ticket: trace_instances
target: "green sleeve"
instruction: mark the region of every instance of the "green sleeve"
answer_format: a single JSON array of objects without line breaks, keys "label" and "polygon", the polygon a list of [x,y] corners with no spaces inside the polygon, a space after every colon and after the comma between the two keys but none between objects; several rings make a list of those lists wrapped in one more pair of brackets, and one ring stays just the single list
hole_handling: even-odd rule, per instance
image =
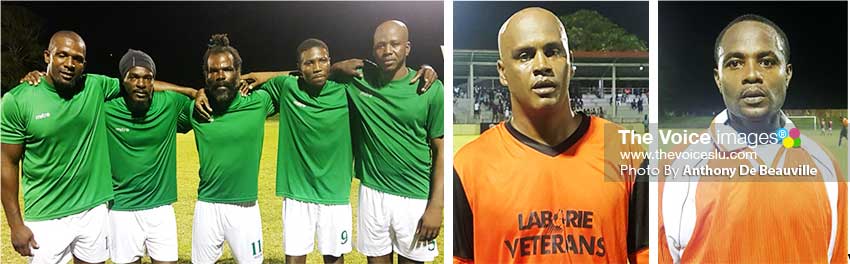
[{"label": "green sleeve", "polygon": [[182,94],[176,92],[170,91],[162,91],[167,94],[168,94],[170,98],[174,108],[178,111],[177,118],[177,131],[180,133],[186,133],[192,129],[190,121],[191,111],[194,106],[194,101],[190,98]]},{"label": "green sleeve", "polygon": [[192,129],[191,119],[194,106],[194,101],[184,97],[185,96],[179,96],[184,98],[186,100],[177,104],[180,104],[179,113],[177,117],[177,133],[186,133]]},{"label": "green sleeve", "polygon": [[283,94],[283,90],[286,86],[285,84],[287,80],[294,77],[286,76],[277,76],[265,82],[260,88],[260,90],[265,90],[268,94],[271,100],[274,105],[279,105],[280,103],[281,95]]},{"label": "green sleeve", "polygon": [[105,102],[115,98],[119,97],[121,89],[121,81],[116,78],[107,77],[103,76],[103,85]]},{"label": "green sleeve", "polygon": [[25,140],[25,136],[26,120],[24,120],[17,103],[14,94],[8,92],[0,101],[0,106],[2,106],[2,113],[0,113],[0,117],[2,117],[2,122],[0,122],[0,127],[2,130],[2,143],[9,144],[23,144]]},{"label": "green sleeve", "polygon": [[430,93],[430,99],[426,123],[427,134],[429,139],[438,138],[444,136],[444,109],[443,86],[440,81],[437,81],[432,84],[427,93]]},{"label": "green sleeve", "polygon": [[261,103],[265,110],[267,116],[271,116],[277,113],[277,105],[272,99],[270,93],[265,90],[266,89],[262,89],[254,92],[251,96],[256,96],[257,100]]}]

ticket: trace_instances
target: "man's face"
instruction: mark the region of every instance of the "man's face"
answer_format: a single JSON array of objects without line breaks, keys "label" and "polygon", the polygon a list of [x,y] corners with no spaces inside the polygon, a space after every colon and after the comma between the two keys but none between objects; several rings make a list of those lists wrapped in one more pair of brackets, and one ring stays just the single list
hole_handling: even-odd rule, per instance
[{"label": "man's face", "polygon": [[329,53],[327,49],[319,47],[314,47],[309,49],[308,49],[301,52],[299,60],[299,70],[303,75],[306,82],[315,87],[323,87],[327,80],[330,69],[330,62]]},{"label": "man's face", "polygon": [[570,56],[566,43],[566,35],[558,20],[550,14],[537,11],[523,13],[512,18],[508,23],[500,36],[500,59],[497,64],[501,84],[508,87],[512,96],[521,107],[533,111],[538,111],[568,103],[568,88],[573,72],[571,67]]},{"label": "man's face", "polygon": [[398,70],[406,65],[406,59],[410,51],[410,44],[404,27],[392,25],[379,27],[376,31],[373,40],[373,48],[376,61],[379,66],[385,72],[392,72]]},{"label": "man's face", "polygon": [[235,97],[240,74],[237,69],[232,55],[228,52],[217,52],[210,55],[207,60],[206,87],[207,93],[210,94],[212,99],[218,102],[229,102]]},{"label": "man's face", "polygon": [[52,48],[48,48],[44,53],[44,59],[48,66],[48,76],[57,88],[67,88],[75,86],[83,72],[86,62],[85,58],[86,52],[85,44],[80,39],[69,36],[58,36],[53,39],[51,44]]},{"label": "man's face", "polygon": [[131,68],[123,78],[122,85],[126,94],[129,99],[137,104],[146,105],[150,105],[151,97],[153,90],[153,86],[154,76],[152,71],[144,67],[136,66]]},{"label": "man's face", "polygon": [[718,63],[714,72],[715,80],[730,114],[750,120],[761,120],[777,114],[784,103],[786,91],[792,75],[791,65],[785,60],[781,39],[775,30],[763,23],[752,21],[744,21],[734,25],[727,30],[720,43]]}]

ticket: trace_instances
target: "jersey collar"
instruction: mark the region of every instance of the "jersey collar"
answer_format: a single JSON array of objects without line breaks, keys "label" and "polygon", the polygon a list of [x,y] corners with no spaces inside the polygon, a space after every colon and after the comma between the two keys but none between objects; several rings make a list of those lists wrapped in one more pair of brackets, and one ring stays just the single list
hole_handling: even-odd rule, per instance
[{"label": "jersey collar", "polygon": [[574,133],[562,142],[554,146],[548,146],[538,142],[521,133],[513,127],[510,121],[505,121],[505,126],[510,135],[523,144],[545,155],[552,157],[556,156],[567,150],[578,142],[586,133],[590,125],[591,118],[580,111],[579,114],[582,119],[579,126],[574,132]]}]

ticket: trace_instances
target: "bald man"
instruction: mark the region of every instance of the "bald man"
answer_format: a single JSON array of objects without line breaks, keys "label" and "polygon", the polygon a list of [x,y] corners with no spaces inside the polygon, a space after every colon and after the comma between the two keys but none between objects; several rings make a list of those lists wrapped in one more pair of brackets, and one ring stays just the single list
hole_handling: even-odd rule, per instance
[{"label": "bald man", "polygon": [[[11,90],[2,99],[2,197],[2,202],[10,228],[12,246],[23,256],[31,256],[31,263],[67,263],[73,257],[77,263],[103,263],[109,256],[107,249],[108,220],[106,202],[113,198],[112,180],[104,112],[105,101],[119,96],[120,84],[118,79],[92,74],[83,74],[86,61],[86,45],[80,36],[70,31],[59,31],[52,36],[48,49],[44,51],[47,74],[44,81],[33,87]],[[24,214],[22,220],[18,201],[19,171],[23,180],[24,200]],[[27,82],[18,86],[31,86]]]},{"label": "bald man", "polygon": [[621,127],[603,119],[571,111],[568,90],[573,71],[567,36],[563,25],[554,14],[542,8],[526,8],[512,15],[504,24],[498,34],[500,58],[497,63],[501,84],[510,90],[513,117],[492,128],[456,152],[454,163],[454,261],[462,263],[565,263],[617,263],[636,262],[637,253],[647,256],[647,182],[636,182],[636,176],[610,168],[637,168],[646,166],[646,162],[639,159],[622,159],[619,154],[623,152],[643,152],[642,146],[621,143],[614,135]]},{"label": "bald man", "polygon": [[416,89],[418,82],[411,82],[417,72],[407,67],[406,60],[411,51],[407,26],[397,19],[380,23],[373,36],[373,54],[378,67],[366,67],[363,71],[363,78],[354,78],[352,88],[348,90],[350,99],[355,109],[352,113],[352,139],[354,146],[355,174],[361,181],[359,196],[357,249],[366,256],[370,263],[383,263],[392,262],[392,251],[397,252],[399,263],[432,261],[438,253],[435,240],[438,235],[442,220],[443,178],[443,90],[442,83],[437,79],[425,93]]}]

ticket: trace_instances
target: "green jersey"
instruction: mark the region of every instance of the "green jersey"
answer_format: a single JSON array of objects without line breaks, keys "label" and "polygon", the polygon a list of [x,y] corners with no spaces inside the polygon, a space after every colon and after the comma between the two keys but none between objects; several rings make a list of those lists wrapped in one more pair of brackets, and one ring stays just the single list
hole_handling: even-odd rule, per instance
[{"label": "green jersey", "polygon": [[352,114],[353,118],[352,138],[354,143],[355,165],[355,173],[363,185],[387,193],[417,199],[428,199],[432,161],[430,146],[430,139],[443,137],[443,90],[442,83],[438,81],[432,84],[428,91],[420,95],[417,91],[417,83],[409,84],[416,71],[408,68],[409,73],[403,79],[392,81],[379,87],[376,80],[367,74],[365,79],[356,77],[353,81],[354,88],[347,89],[356,111]]},{"label": "green jersey", "polygon": [[9,92],[2,98],[2,144],[21,144],[25,147],[22,159],[22,179],[24,203],[24,219],[28,221],[50,220],[78,213],[95,207],[111,199],[113,195],[105,122],[104,101],[118,96],[121,87],[118,79],[92,74],[86,74],[78,81],[83,83],[83,89],[69,99],[63,98],[44,78],[35,88],[23,83]]},{"label": "green jersey", "polygon": [[266,117],[275,113],[275,108],[271,101],[269,94],[263,90],[259,90],[247,96],[236,96],[224,114],[211,116],[214,121],[206,121],[192,115],[195,106],[190,105],[184,110],[184,114],[179,121],[183,126],[188,121],[194,131],[200,165],[200,181],[198,189],[198,200],[207,202],[224,203],[236,203],[257,201],[259,168],[264,136],[264,125]]},{"label": "green jersey", "polygon": [[[181,94],[169,91],[153,93],[150,108],[144,117],[133,117],[123,97],[110,100],[106,105],[106,125],[108,132],[109,152],[112,165],[112,176],[115,195],[111,209],[120,211],[143,210],[173,203],[177,200],[176,183],[176,136],[178,116],[182,110],[192,105],[191,99]],[[180,129],[184,132],[188,129]]]},{"label": "green jersey", "polygon": [[299,78],[288,76],[272,78],[261,87],[271,95],[273,102],[280,107],[276,195],[304,202],[324,204],[348,204],[352,174],[352,151],[348,104],[346,93],[346,85],[329,81],[319,90],[312,90]]}]

